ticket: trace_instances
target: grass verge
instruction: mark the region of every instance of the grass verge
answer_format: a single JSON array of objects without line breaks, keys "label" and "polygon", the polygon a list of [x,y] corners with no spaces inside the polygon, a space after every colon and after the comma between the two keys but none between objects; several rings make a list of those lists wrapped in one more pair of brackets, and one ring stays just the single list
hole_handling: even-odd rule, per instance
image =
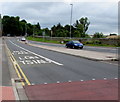
[{"label": "grass verge", "polygon": [[[25,38],[28,40],[41,42],[52,43],[57,44],[61,44],[60,41],[51,40],[47,40],[43,38],[37,38],[29,36],[30,37]],[[120,46],[112,45],[98,44],[86,44],[84,45],[91,46],[95,46],[98,47],[96,46],[101,47],[120,47]],[[64,42],[64,44],[65,44],[65,43]]]},{"label": "grass verge", "polygon": [[43,38],[38,38],[32,37],[28,37],[25,39],[29,40],[41,42],[51,43],[60,44],[60,41],[51,40],[47,40]]}]

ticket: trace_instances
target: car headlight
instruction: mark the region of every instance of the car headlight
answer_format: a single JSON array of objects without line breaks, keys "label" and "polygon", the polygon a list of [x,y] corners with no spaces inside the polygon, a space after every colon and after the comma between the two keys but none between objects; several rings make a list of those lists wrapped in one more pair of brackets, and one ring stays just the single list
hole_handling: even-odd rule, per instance
[{"label": "car headlight", "polygon": [[79,45],[75,44],[73,45],[77,46]]}]

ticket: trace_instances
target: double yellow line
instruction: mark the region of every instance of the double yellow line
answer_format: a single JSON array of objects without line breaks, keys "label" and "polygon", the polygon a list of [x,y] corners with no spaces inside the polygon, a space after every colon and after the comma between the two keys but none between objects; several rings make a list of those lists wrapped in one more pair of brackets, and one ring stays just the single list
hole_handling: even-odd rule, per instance
[{"label": "double yellow line", "polygon": [[8,44],[5,44],[9,55],[10,56],[10,60],[11,60],[15,70],[18,76],[21,80],[24,78],[25,82],[21,82],[21,83],[24,87],[26,82],[27,85],[31,85],[28,79],[24,73],[21,68],[12,54],[10,50],[7,45]]}]

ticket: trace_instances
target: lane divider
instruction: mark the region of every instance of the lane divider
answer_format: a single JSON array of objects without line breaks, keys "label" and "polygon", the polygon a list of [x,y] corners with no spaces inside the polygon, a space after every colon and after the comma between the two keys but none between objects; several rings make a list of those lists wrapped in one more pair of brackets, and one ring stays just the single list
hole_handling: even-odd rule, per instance
[{"label": "lane divider", "polygon": [[6,48],[10,57],[10,59],[17,74],[20,79],[24,79],[25,81],[26,82],[21,82],[21,83],[24,87],[27,83],[27,85],[31,85],[31,84],[26,76],[19,65],[14,57],[11,52],[7,45],[8,44],[4,44],[6,45]]}]

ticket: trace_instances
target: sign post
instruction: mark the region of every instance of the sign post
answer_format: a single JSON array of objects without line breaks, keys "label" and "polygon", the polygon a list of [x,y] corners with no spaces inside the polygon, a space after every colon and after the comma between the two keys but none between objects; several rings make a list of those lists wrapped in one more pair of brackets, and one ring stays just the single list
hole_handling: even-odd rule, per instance
[{"label": "sign post", "polygon": [[45,32],[45,31],[42,32],[43,40],[44,42]]}]

